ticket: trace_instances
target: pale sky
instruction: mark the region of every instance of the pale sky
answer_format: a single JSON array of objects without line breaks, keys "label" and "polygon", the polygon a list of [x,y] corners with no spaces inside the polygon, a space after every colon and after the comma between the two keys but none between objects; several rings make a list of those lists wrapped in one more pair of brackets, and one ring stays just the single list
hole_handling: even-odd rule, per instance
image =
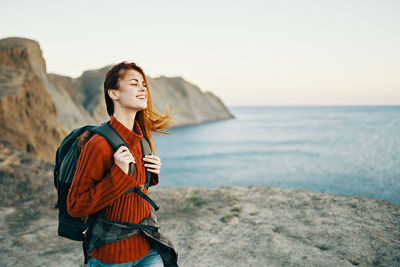
[{"label": "pale sky", "polygon": [[47,66],[48,72],[74,77],[80,76],[83,71],[95,69],[126,60],[138,63],[150,77],[165,76],[180,76],[199,87],[204,91],[213,91],[226,105],[400,105],[400,0],[388,0],[284,1],[224,0],[178,1],[174,0],[112,1],[56,1],[0,0],[0,39],[13,36],[34,39],[40,43]]}]

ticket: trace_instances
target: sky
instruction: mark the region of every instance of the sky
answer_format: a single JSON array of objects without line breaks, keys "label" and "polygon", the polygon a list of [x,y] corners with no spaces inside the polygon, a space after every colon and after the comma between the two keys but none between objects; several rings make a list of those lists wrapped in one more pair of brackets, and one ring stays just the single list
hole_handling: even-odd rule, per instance
[{"label": "sky", "polygon": [[326,0],[288,1],[246,0],[158,1],[154,0],[138,1],[133,0],[101,1],[14,0],[10,1],[0,0],[0,39],[8,37],[22,37],[39,41],[49,72],[74,77],[80,76],[83,71],[99,68],[126,60],[136,62],[152,78],[163,75],[169,77],[179,76],[196,85],[203,91],[211,91],[229,106],[244,105],[268,105],[272,106],[293,105],[400,105],[400,1],[396,0]]}]

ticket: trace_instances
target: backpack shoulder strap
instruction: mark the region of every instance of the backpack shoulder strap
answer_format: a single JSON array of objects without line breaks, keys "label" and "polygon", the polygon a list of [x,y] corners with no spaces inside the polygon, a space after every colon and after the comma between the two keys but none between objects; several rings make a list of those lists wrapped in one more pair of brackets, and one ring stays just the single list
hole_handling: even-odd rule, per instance
[{"label": "backpack shoulder strap", "polygon": [[[145,157],[145,155],[153,154],[152,153],[151,148],[149,143],[147,139],[143,136],[140,141],[142,153],[142,156]],[[150,185],[152,175],[146,168],[146,182],[144,185],[147,189]]]},{"label": "backpack shoulder strap", "polygon": [[[109,121],[98,126],[88,129],[91,131],[95,132],[103,137],[107,140],[114,150],[117,150],[122,144],[128,147],[122,138],[112,126],[111,126]],[[155,210],[159,210],[159,206],[150,198],[141,191],[140,186],[136,186],[127,190],[124,194],[134,192],[143,198],[153,206]],[[142,153],[143,156],[151,153],[151,149],[148,140],[143,137],[140,141]],[[151,178],[152,173],[148,172],[146,168],[146,183],[143,185],[148,188],[150,184]],[[129,172],[134,176],[134,168],[132,162],[129,167]]]},{"label": "backpack shoulder strap", "polygon": [[[123,145],[127,147],[129,151],[130,150],[123,139],[113,127],[111,126],[109,121],[107,121],[98,126],[88,129],[91,131],[98,134],[107,140],[107,141],[115,151],[121,146]],[[134,167],[133,163],[130,163],[129,168],[129,174],[130,172],[133,176],[134,174]]]}]

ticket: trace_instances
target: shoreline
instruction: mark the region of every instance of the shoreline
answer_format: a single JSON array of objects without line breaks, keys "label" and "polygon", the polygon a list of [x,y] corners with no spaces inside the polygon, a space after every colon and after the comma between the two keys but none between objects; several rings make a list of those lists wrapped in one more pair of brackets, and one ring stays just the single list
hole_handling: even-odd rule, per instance
[{"label": "shoreline", "polygon": [[[387,201],[359,196],[341,196],[328,193],[311,192],[307,190],[256,186],[223,186],[212,189],[204,187],[182,186],[156,186],[149,189],[149,194],[161,208],[156,214],[163,234],[169,237],[178,251],[180,266],[354,266],[391,266],[400,265],[400,205],[392,204]],[[54,207],[56,193],[53,183],[52,165],[0,143],[0,253],[3,266],[17,266],[21,265],[38,266],[76,266],[82,263],[81,243],[68,240],[57,236],[57,211]]]}]

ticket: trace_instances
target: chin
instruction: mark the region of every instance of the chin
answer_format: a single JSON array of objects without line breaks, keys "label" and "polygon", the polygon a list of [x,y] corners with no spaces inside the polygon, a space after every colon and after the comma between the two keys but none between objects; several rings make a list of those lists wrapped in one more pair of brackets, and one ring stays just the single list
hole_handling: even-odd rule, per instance
[{"label": "chin", "polygon": [[141,110],[143,110],[147,108],[147,104],[143,105],[142,105],[138,108]]}]

